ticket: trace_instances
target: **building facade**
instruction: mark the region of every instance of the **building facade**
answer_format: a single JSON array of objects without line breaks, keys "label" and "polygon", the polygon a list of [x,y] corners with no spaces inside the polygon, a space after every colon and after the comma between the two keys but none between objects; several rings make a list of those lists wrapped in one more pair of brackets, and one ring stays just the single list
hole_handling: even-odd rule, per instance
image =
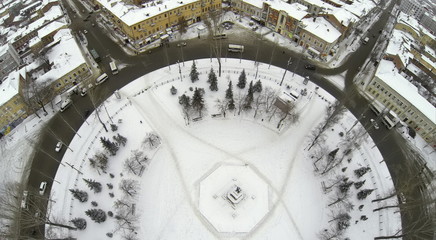
[{"label": "building facade", "polygon": [[302,20],[299,33],[300,38],[298,44],[306,49],[311,56],[322,58],[332,53],[333,55],[332,50],[339,40],[341,33],[330,23],[322,17],[316,18],[306,18]]},{"label": "building facade", "polygon": [[21,61],[19,56],[15,49],[8,43],[1,47],[0,48],[0,81],[1,83],[2,79],[19,66]]},{"label": "building facade", "polygon": [[400,10],[405,13],[411,16],[412,16],[416,19],[421,19],[421,18],[425,12],[425,9],[423,5],[422,6],[422,2],[414,0],[401,0],[400,6]]},{"label": "building facade", "polygon": [[425,99],[419,94],[415,86],[409,82],[397,72],[392,62],[385,60],[381,60],[376,73],[373,78],[364,89],[366,93],[384,105],[387,109],[391,110],[405,123],[414,130],[426,141],[436,148],[436,109]]},{"label": "building facade", "polygon": [[0,97],[0,132],[3,134],[7,134],[10,129],[14,127],[20,123],[28,116],[27,111],[27,106],[24,101],[22,95],[22,87],[24,84],[26,76],[24,69],[19,70],[11,72],[8,76],[3,83],[0,84],[0,88],[3,94]]},{"label": "building facade", "polygon": [[170,31],[180,28],[181,25],[188,25],[200,21],[202,16],[207,14],[211,11],[220,10],[222,6],[221,0],[201,0],[175,1],[162,1],[158,2],[144,3],[139,7],[133,4],[128,4],[123,1],[117,0],[109,2],[105,0],[95,0],[94,2],[103,12],[112,23],[116,26],[116,30],[118,30],[126,36],[126,40],[132,43],[137,47],[141,47],[157,39]]}]

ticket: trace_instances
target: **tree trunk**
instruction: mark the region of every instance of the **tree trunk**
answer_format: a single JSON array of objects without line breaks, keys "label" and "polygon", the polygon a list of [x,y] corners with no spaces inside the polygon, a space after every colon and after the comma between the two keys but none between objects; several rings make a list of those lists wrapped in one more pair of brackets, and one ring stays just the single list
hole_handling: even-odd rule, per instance
[{"label": "tree trunk", "polygon": [[397,195],[398,194],[394,193],[392,194],[382,198],[372,200],[372,202],[377,202],[385,200],[393,197]]},{"label": "tree trunk", "polygon": [[386,206],[374,209],[373,212],[378,211],[384,209],[393,208],[400,207],[397,205],[388,205],[390,206]]},{"label": "tree trunk", "polygon": [[51,221],[47,221],[44,223],[54,226],[56,226],[69,229],[72,230],[77,230],[77,228],[62,224],[50,222]]},{"label": "tree trunk", "polygon": [[395,235],[387,236],[383,236],[375,237],[374,240],[379,239],[396,239],[401,238],[407,235],[408,234],[402,234],[400,235]]}]

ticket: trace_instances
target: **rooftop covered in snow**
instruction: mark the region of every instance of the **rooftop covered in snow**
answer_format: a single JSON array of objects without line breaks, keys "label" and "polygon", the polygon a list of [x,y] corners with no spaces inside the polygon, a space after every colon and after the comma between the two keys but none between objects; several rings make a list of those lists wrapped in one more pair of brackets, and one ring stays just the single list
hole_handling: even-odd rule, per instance
[{"label": "rooftop covered in snow", "polygon": [[21,37],[26,35],[42,27],[49,22],[57,19],[63,16],[64,14],[60,6],[52,6],[45,14],[42,18],[38,19],[35,21],[24,27],[20,28],[15,32],[11,34],[7,37],[9,42],[13,42],[17,40]]},{"label": "rooftop covered in snow", "polygon": [[401,75],[400,75],[395,67],[393,62],[385,60],[381,60],[377,69],[375,76],[384,82],[421,112],[434,123],[436,124],[436,108],[432,105],[422,96],[418,93],[418,89],[411,83]]},{"label": "rooftop covered in snow", "polygon": [[123,21],[127,25],[131,26],[138,23],[153,17],[164,12],[169,11],[176,8],[190,4],[198,0],[187,0],[181,1],[167,0],[163,0],[159,1],[160,3],[156,1],[142,4],[142,8],[132,4],[129,4],[121,0],[95,0],[102,5],[113,14]]},{"label": "rooftop covered in snow", "polygon": [[414,39],[408,33],[395,29],[392,32],[392,36],[389,41],[388,45],[385,52],[390,55],[396,55],[400,58],[404,65],[408,64],[409,58],[413,58],[413,56],[410,52],[411,48],[411,44],[413,43]]},{"label": "rooftop covered in snow", "polygon": [[301,21],[304,29],[309,32],[321,39],[329,43],[332,43],[336,41],[341,35],[341,34],[333,25],[323,18],[322,17],[319,17],[315,18],[306,18]]},{"label": "rooftop covered in snow", "polygon": [[13,71],[4,79],[0,85],[0,106],[4,104],[12,98],[19,93],[19,76],[20,74],[24,75],[24,69],[20,69],[20,70],[16,71],[18,70]]},{"label": "rooftop covered in snow", "polygon": [[52,63],[52,69],[44,74],[38,77],[37,81],[41,82],[45,82],[52,81],[56,80],[75,69],[86,61],[82,54],[80,49],[75,40],[72,34],[70,29],[61,29],[54,36],[54,41],[60,40],[59,44],[54,45],[51,49],[47,51],[46,55],[48,58],[50,63]]}]

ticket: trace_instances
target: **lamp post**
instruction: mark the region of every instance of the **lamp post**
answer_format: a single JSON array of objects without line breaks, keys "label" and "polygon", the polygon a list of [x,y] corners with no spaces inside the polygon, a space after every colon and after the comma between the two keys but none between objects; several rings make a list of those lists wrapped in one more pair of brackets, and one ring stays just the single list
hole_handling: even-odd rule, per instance
[{"label": "lamp post", "polygon": [[179,70],[180,77],[181,81],[183,81],[181,72],[180,61],[178,60],[177,62]]},{"label": "lamp post", "polygon": [[287,65],[284,73],[280,83],[280,85],[281,87],[284,79],[289,66],[292,62],[291,61],[291,57],[290,57],[287,63]]}]

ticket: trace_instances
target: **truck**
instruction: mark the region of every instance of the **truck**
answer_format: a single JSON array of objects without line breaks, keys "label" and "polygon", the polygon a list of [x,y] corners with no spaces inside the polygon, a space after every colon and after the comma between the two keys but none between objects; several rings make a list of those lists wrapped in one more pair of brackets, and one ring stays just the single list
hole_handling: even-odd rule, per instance
[{"label": "truck", "polygon": [[388,129],[392,129],[399,121],[399,119],[397,115],[391,110],[389,110],[384,115],[382,119],[382,121],[384,124]]},{"label": "truck", "polygon": [[364,37],[362,41],[363,44],[367,44],[369,41],[369,37]]},{"label": "truck", "polygon": [[96,63],[97,61],[97,63],[101,61],[101,59],[96,50],[95,49],[91,49],[90,52],[91,55],[95,61]]}]

